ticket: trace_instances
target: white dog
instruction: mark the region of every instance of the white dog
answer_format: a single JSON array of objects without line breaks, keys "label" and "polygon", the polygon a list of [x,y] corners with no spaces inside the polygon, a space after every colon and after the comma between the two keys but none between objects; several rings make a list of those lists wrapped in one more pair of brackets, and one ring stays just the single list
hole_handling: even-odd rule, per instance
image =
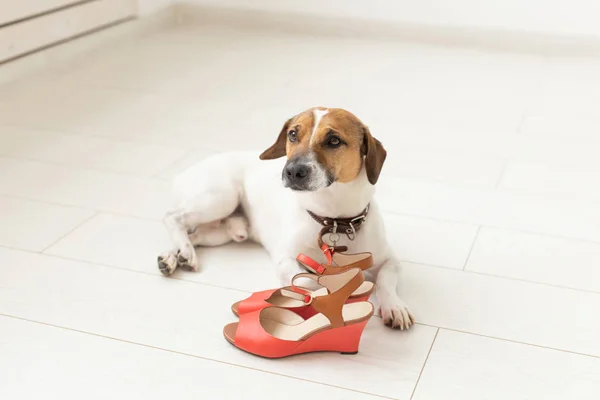
[{"label": "white dog", "polygon": [[[374,266],[368,271],[376,284],[376,293],[384,323],[394,328],[404,329],[413,324],[413,318],[406,305],[398,296],[397,289],[401,267],[386,239],[384,227],[377,205],[373,199],[374,189],[386,156],[386,151],[356,116],[342,109],[329,109],[318,107],[302,112],[285,123],[275,143],[258,157],[252,153],[223,153],[207,159],[186,170],[174,180],[175,191],[180,200],[179,206],[165,215],[165,224],[171,235],[174,245],[173,249],[159,256],[158,263],[162,274],[169,275],[178,267],[195,271],[199,268],[194,245],[217,246],[233,240],[242,241],[249,238],[262,244],[272,257],[282,284],[289,285],[292,276],[302,271],[296,260],[298,253],[304,253],[322,262],[325,258],[317,243],[317,235],[323,227],[309,215],[308,211],[322,217],[333,219],[360,216],[367,209],[369,214],[355,234],[340,231],[338,245],[348,246],[348,253],[373,252]],[[275,160],[287,155],[287,161]]]}]

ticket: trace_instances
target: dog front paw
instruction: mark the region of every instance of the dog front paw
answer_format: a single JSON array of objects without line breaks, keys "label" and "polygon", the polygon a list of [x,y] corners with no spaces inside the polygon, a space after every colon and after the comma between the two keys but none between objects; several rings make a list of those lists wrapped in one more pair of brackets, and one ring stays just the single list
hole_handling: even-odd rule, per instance
[{"label": "dog front paw", "polygon": [[398,329],[402,330],[409,329],[414,323],[414,318],[405,302],[399,299],[395,299],[394,301],[382,301],[380,307],[382,319],[385,325],[394,329]]}]

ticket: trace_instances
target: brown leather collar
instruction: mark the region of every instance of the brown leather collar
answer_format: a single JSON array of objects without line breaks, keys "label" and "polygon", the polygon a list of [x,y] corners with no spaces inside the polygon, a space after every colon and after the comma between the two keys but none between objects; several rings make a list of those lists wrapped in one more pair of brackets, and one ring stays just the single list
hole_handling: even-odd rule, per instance
[{"label": "brown leather collar", "polygon": [[322,247],[325,243],[323,239],[323,236],[328,234],[331,244],[326,244],[337,252],[342,252],[347,251],[347,246],[338,246],[335,244],[339,241],[340,233],[345,234],[350,241],[354,240],[356,234],[365,222],[369,209],[369,205],[367,205],[365,209],[358,216],[347,218],[336,218],[322,217],[315,214],[309,210],[307,210],[308,214],[318,223],[323,226],[318,236],[319,247]]}]

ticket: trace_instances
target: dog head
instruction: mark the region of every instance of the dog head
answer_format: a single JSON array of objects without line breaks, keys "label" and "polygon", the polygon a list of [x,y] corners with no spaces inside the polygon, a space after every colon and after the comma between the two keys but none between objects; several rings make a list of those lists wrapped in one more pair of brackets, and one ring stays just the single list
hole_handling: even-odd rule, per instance
[{"label": "dog head", "polygon": [[289,119],[284,125],[275,143],[260,155],[261,160],[275,159],[287,155],[287,161],[282,172],[282,179],[285,186],[297,191],[316,191],[337,182],[345,183],[354,180],[359,174],[364,164],[369,182],[374,185],[377,181],[386,157],[386,152],[381,143],[372,136],[368,128],[353,114],[343,109],[316,107],[303,112]]}]

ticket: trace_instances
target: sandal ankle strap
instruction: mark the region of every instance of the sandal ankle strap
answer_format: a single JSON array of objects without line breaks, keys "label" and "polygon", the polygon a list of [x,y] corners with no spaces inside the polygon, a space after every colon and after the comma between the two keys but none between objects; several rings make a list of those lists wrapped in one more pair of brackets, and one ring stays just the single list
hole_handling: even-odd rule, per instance
[{"label": "sandal ankle strap", "polygon": [[[330,260],[328,264],[321,264],[304,254],[299,254],[296,258],[300,265],[304,267],[308,271],[318,275],[327,275],[336,274],[352,268],[359,268],[363,271],[369,269],[373,264],[373,258],[371,253],[366,252],[364,253],[349,254],[339,253],[335,253]],[[331,265],[333,261],[338,265]]]}]

